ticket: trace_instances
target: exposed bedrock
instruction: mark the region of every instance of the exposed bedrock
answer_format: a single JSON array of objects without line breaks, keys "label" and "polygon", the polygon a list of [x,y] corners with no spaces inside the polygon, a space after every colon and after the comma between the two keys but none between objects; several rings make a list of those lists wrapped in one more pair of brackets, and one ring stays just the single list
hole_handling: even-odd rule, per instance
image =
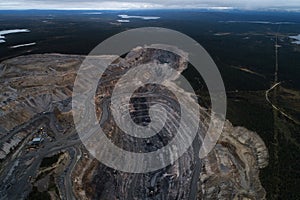
[{"label": "exposed bedrock", "polygon": [[[193,144],[180,158],[171,165],[156,171],[143,174],[121,172],[107,167],[93,158],[84,150],[72,173],[72,180],[75,196],[79,199],[118,199],[122,200],[135,199],[190,199],[194,198],[201,199],[265,199],[265,191],[259,180],[259,171],[268,164],[268,152],[264,143],[257,133],[248,130],[242,127],[235,127],[227,120],[222,134],[213,150],[203,159],[199,159],[198,154],[201,140],[205,135],[210,119],[210,109],[199,106],[200,118],[199,130]],[[1,94],[0,103],[1,107],[0,114],[0,137],[10,139],[10,132],[25,123],[36,115],[45,112],[53,112],[54,108],[58,108],[62,113],[70,111],[70,105],[74,81],[76,77],[76,73],[85,57],[73,55],[44,54],[36,55],[22,56],[2,62],[0,69]],[[131,116],[134,122],[141,126],[145,126],[152,122],[149,116],[149,107],[156,104],[161,105],[167,113],[167,122],[159,134],[148,139],[137,139],[124,133],[121,129],[117,127],[111,113],[110,100],[115,84],[128,70],[143,64],[162,64],[167,65],[180,72],[187,68],[186,54],[177,50],[182,57],[167,51],[137,47],[124,58],[118,58],[108,67],[99,82],[98,88],[95,95],[96,111],[101,126],[109,139],[116,145],[129,151],[140,152],[147,152],[154,151],[167,144],[174,136],[181,117],[180,108],[176,98],[170,89],[176,90],[185,95],[185,100],[196,104],[196,98],[171,83],[165,87],[153,84],[149,84],[136,90],[129,103]],[[101,59],[111,60],[114,56],[101,56]],[[175,75],[167,76],[171,80],[176,79]]]}]

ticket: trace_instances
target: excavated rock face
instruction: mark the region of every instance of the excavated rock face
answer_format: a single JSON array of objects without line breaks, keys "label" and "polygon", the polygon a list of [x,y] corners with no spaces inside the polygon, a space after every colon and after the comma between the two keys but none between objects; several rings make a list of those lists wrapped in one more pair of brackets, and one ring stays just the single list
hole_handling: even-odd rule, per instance
[{"label": "excavated rock face", "polygon": [[[268,153],[264,143],[257,134],[241,127],[234,127],[226,120],[224,130],[215,148],[210,152],[208,156],[201,160],[198,157],[199,145],[207,130],[210,118],[209,111],[199,106],[201,121],[199,125],[199,131],[194,143],[185,154],[172,165],[160,170],[154,172],[143,174],[132,174],[120,172],[114,172],[100,163],[91,180],[95,187],[87,194],[89,198],[102,199],[106,198],[113,199],[196,199],[265,199],[265,192],[259,180],[259,169],[265,167],[268,161]],[[180,119],[179,106],[176,98],[170,92],[169,88],[181,90],[172,84],[168,88],[157,85],[150,84],[139,89],[135,92],[144,96],[136,98],[134,93],[130,102],[131,104],[132,118],[134,122],[140,125],[144,123],[148,124],[149,120],[147,110],[150,106],[156,103],[162,105],[172,117],[168,116],[173,120],[166,122],[167,129],[163,129],[159,134],[146,141],[145,140],[135,139],[123,133],[115,124],[113,118],[109,117],[101,124],[108,137],[120,147],[128,151],[141,152],[152,151],[158,149],[167,144],[169,140],[173,137]],[[99,83],[99,87],[97,93],[98,116],[101,118],[103,104],[105,100],[110,99],[114,85],[128,70],[143,64],[167,64],[171,67],[181,72],[187,67],[187,63],[184,58],[163,50],[151,49],[137,48],[132,51],[123,59],[119,59],[111,65]],[[118,71],[118,76],[113,77],[111,72],[115,70]],[[110,87],[106,87],[108,82],[111,82]],[[89,186],[88,181],[86,181],[87,187]],[[187,92],[185,96],[190,96]],[[110,109],[106,110],[110,113]],[[144,111],[139,113],[140,110]]]},{"label": "excavated rock face", "polygon": [[76,72],[84,58],[83,56],[62,55],[56,54],[46,54],[44,55],[31,55],[18,57],[2,62],[0,66],[0,82],[1,86],[0,91],[0,135],[2,136],[15,127],[26,122],[37,114],[42,112],[53,111],[54,106],[60,106],[62,110],[65,105],[63,101],[70,100],[72,93],[73,83],[76,76]]},{"label": "excavated rock face", "polygon": [[[233,127],[230,122],[226,121],[222,134],[213,150],[203,160],[198,157],[201,140],[206,133],[210,119],[210,111],[199,106],[200,114],[199,130],[192,146],[179,159],[169,166],[154,172],[139,174],[120,172],[107,167],[86,154],[86,150],[82,149],[83,155],[74,168],[72,177],[75,196],[80,199],[193,199],[265,199],[265,192],[259,180],[259,169],[265,167],[268,162],[268,153],[264,143],[257,134],[241,127]],[[72,94],[72,85],[76,76],[76,71],[85,57],[50,54],[19,57],[1,63],[1,98],[1,111],[0,120],[6,122],[1,124],[0,130],[3,135],[16,126],[25,122],[38,113],[52,111],[54,107],[58,107],[61,112],[67,111],[68,103]],[[158,103],[167,110],[169,119],[160,133],[146,140],[132,137],[125,134],[116,126],[112,116],[109,104],[112,92],[117,81],[130,69],[142,64],[166,64],[180,72],[188,67],[185,58],[166,51],[146,48],[135,48],[124,58],[119,58],[112,63],[101,78],[95,97],[96,111],[100,124],[107,136],[118,146],[128,151],[141,152],[150,152],[165,146],[174,135],[180,119],[179,105],[175,96],[170,92],[169,88],[154,84],[149,84],[138,89],[130,99],[132,118],[135,123],[144,126],[151,122],[148,111],[151,105]],[[146,94],[142,97],[135,94]],[[104,111],[106,117],[102,120]],[[9,97],[14,99],[8,102]],[[173,89],[177,86],[170,85]],[[187,92],[187,98],[191,98]],[[22,113],[20,116],[15,113]]]},{"label": "excavated rock face", "polygon": [[259,169],[266,167],[268,160],[268,153],[263,142],[257,134],[242,127],[233,127],[228,121],[225,125],[224,130],[216,146],[203,161],[199,185],[202,195],[198,198],[209,199],[265,199],[265,191],[260,182],[259,177]]}]

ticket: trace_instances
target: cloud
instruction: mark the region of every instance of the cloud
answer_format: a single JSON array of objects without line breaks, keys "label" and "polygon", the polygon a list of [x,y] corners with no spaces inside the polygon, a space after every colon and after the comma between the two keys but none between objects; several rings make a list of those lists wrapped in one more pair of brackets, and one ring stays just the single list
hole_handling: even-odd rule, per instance
[{"label": "cloud", "polygon": [[96,10],[115,9],[113,10],[122,9],[134,9],[177,8],[213,8],[217,9],[236,8],[246,9],[269,8],[296,8],[300,9],[300,0],[233,0],[162,0],[149,0],[145,1],[137,0],[124,0],[112,1],[90,0],[83,1],[81,0],[16,0],[12,2],[2,1],[0,3],[0,9],[91,9]]},{"label": "cloud", "polygon": [[16,0],[18,1],[10,2],[0,2],[0,9],[68,9],[99,10],[106,10],[110,9],[114,10],[119,9],[143,9],[158,8],[161,6],[154,3],[150,3],[144,2],[146,3],[131,1],[133,2],[123,1],[98,1],[92,0],[88,1],[68,0],[30,0],[26,1],[22,0]]}]

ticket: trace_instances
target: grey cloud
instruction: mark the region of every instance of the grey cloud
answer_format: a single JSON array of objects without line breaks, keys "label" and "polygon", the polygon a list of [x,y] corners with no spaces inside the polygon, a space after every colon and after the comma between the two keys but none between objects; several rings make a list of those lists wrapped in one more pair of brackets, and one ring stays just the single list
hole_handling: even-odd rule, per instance
[{"label": "grey cloud", "polygon": [[108,9],[145,8],[194,8],[217,7],[229,7],[246,9],[265,8],[300,8],[300,0],[234,0],[149,0],[145,1],[137,0],[124,0],[112,1],[90,0],[85,1],[79,0],[16,0],[11,2],[0,1],[0,9],[25,9],[29,8],[40,9],[54,8],[61,9],[63,8],[68,9],[74,8],[93,9]]}]

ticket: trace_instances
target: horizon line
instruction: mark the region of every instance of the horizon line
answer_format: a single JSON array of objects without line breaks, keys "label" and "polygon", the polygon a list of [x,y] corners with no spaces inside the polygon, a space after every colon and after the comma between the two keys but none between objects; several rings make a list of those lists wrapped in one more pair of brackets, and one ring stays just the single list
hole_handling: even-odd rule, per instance
[{"label": "horizon line", "polygon": [[277,12],[283,11],[286,12],[300,12],[300,8],[247,8],[227,7],[199,7],[197,8],[193,7],[189,8],[188,7],[184,8],[116,8],[103,8],[99,9],[91,8],[0,8],[0,11],[52,11],[124,11],[129,10],[127,11],[133,10],[131,11],[140,10],[198,10],[217,11],[257,11],[264,12],[262,11]]}]

